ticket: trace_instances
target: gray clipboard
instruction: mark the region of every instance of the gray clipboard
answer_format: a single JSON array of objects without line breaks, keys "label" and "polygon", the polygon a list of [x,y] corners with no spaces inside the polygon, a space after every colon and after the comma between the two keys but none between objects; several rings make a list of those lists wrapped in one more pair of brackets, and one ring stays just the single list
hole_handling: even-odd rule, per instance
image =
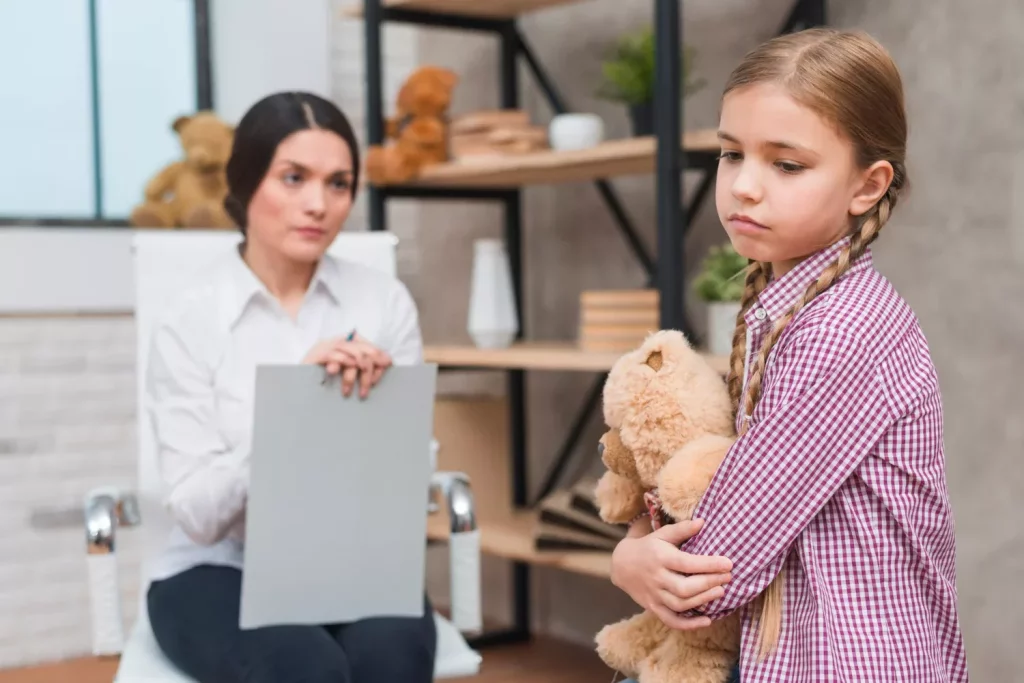
[{"label": "gray clipboard", "polygon": [[250,486],[246,514],[245,564],[243,572],[240,625],[244,629],[270,625],[343,623],[374,616],[423,616],[426,532],[433,413],[437,365],[391,366],[366,400],[342,396],[338,378],[322,383],[323,369],[315,365],[263,366],[257,368]]}]

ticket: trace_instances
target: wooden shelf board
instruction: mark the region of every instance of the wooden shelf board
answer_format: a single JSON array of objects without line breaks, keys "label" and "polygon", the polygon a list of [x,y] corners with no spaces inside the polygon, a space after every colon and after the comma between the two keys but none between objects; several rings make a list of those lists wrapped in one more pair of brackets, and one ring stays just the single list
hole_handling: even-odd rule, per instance
[{"label": "wooden shelf board", "polygon": [[[540,551],[535,549],[534,534],[537,523],[537,513],[525,511],[511,513],[503,518],[482,519],[478,522],[482,552],[499,557],[526,562],[532,565],[550,566],[567,571],[607,579],[610,575],[611,554],[603,551]],[[428,537],[433,540],[446,540],[449,536],[448,520],[446,514],[437,514],[430,517],[428,524]]]},{"label": "wooden shelf board", "polygon": [[[541,343],[527,342],[514,345],[507,349],[480,349],[473,346],[427,346],[424,351],[425,360],[439,365],[480,368],[597,372],[607,372],[623,353],[619,352],[594,352],[581,350],[571,343]],[[706,360],[720,373],[727,374],[729,358],[705,355]]]},{"label": "wooden shelf board", "polygon": [[[384,0],[382,4],[386,7],[443,14],[494,19],[507,19],[538,10],[581,1],[579,0]],[[363,4],[359,3],[346,7],[342,10],[343,16],[356,18],[363,16]]]},{"label": "wooden shelf board", "polygon": [[[621,176],[653,173],[655,169],[657,143],[652,136],[608,141],[587,149],[562,151],[544,150],[525,154],[475,158],[433,165],[426,168],[409,186],[422,187],[511,188],[532,185],[578,182]],[[688,152],[718,152],[720,148],[716,129],[688,131],[684,136],[683,146]]]}]

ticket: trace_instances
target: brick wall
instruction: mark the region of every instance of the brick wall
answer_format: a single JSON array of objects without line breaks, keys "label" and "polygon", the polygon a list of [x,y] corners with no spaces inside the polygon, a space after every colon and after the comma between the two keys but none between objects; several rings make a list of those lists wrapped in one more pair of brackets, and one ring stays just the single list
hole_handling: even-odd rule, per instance
[{"label": "brick wall", "polygon": [[[0,317],[0,656],[0,669],[84,655],[90,651],[91,637],[83,528],[72,519],[90,488],[111,485],[130,489],[134,486],[136,461],[134,324],[130,316],[76,318]],[[333,33],[334,100],[344,109],[362,138],[365,129],[362,25],[358,22],[336,20]],[[391,103],[401,81],[417,63],[417,32],[407,27],[388,27],[385,37],[385,98]],[[414,289],[418,266],[415,243],[418,230],[418,207],[411,203],[391,210],[389,228],[400,236],[399,273]],[[135,614],[141,551],[136,529],[120,532],[118,550],[125,624]],[[348,229],[366,229],[364,201],[358,202]]]},{"label": "brick wall", "polygon": [[[44,319],[22,318],[0,319],[0,543],[0,668],[79,655],[89,651],[91,641],[86,576],[84,531],[67,518],[62,527],[60,511],[80,509],[83,497],[91,487],[111,485],[131,488],[135,472],[135,345],[133,320],[126,317]],[[134,610],[139,558],[127,533],[118,558],[123,572],[126,616]],[[56,529],[46,522],[58,522]]]}]

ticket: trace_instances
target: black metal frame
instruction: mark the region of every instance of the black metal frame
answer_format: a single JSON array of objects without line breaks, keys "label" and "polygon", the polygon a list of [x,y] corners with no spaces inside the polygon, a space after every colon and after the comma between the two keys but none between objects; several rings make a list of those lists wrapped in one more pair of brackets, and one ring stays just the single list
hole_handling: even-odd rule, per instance
[{"label": "black metal frame", "polygon": [[[89,55],[91,78],[91,105],[93,148],[93,161],[95,214],[92,218],[28,217],[0,216],[0,227],[22,226],[43,227],[130,227],[127,220],[103,219],[103,176],[101,146],[100,105],[100,77],[98,61],[97,0],[88,0],[89,10]],[[209,0],[193,0],[194,6],[196,77],[196,97],[197,109],[213,109],[213,82],[212,71]]]},{"label": "black metal frame", "polygon": [[[660,326],[665,329],[678,329],[697,340],[685,314],[684,279],[684,241],[689,228],[713,184],[717,155],[707,152],[686,152],[681,145],[682,109],[680,59],[682,40],[680,0],[655,0],[656,54],[655,114],[657,206],[657,256],[652,257],[637,233],[619,197],[608,181],[601,179],[593,181],[602,201],[606,204],[626,242],[647,274],[649,286],[657,286],[660,298]],[[384,7],[381,0],[364,0],[367,144],[382,144],[384,136],[382,29],[384,22],[495,33],[501,44],[500,79],[502,108],[514,108],[519,105],[517,59],[522,57],[554,113],[564,113],[569,109],[513,19],[489,19]],[[387,230],[386,203],[388,199],[498,201],[504,205],[504,236],[509,256],[518,318],[524,322],[522,268],[522,195],[519,189],[384,187],[369,186],[369,229],[377,231]],[[519,507],[529,506],[526,447],[525,371],[518,369],[507,370],[513,503]],[[599,405],[605,376],[601,374],[594,382],[544,480],[537,500],[554,490],[568,466],[591,416]],[[513,625],[507,630],[485,634],[471,642],[476,647],[530,638],[529,592],[530,565],[517,561],[513,563]],[[798,0],[780,32],[825,24],[825,0]],[[684,206],[682,191],[683,172],[689,170],[703,173],[689,206]],[[448,367],[444,371],[481,369]]]}]

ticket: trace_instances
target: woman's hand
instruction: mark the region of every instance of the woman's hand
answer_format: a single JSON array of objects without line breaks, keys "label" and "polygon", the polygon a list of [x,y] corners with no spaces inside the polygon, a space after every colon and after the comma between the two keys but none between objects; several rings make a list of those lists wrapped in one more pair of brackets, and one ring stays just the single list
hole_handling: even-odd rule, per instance
[{"label": "woman's hand", "polygon": [[702,522],[698,520],[667,525],[654,532],[639,537],[632,533],[620,542],[613,553],[611,576],[612,582],[630,596],[638,605],[652,612],[668,627],[681,630],[691,630],[709,626],[711,622],[707,617],[686,618],[679,614],[722,597],[724,590],[722,586],[730,581],[731,562],[725,557],[693,555],[680,551],[679,546],[699,531]]},{"label": "woman's hand", "polygon": [[341,374],[343,396],[349,396],[358,380],[360,397],[365,399],[371,389],[379,382],[385,371],[392,364],[392,360],[386,352],[377,348],[358,335],[354,335],[350,338],[335,338],[321,341],[310,350],[302,362],[306,364],[322,365],[328,375]]}]

